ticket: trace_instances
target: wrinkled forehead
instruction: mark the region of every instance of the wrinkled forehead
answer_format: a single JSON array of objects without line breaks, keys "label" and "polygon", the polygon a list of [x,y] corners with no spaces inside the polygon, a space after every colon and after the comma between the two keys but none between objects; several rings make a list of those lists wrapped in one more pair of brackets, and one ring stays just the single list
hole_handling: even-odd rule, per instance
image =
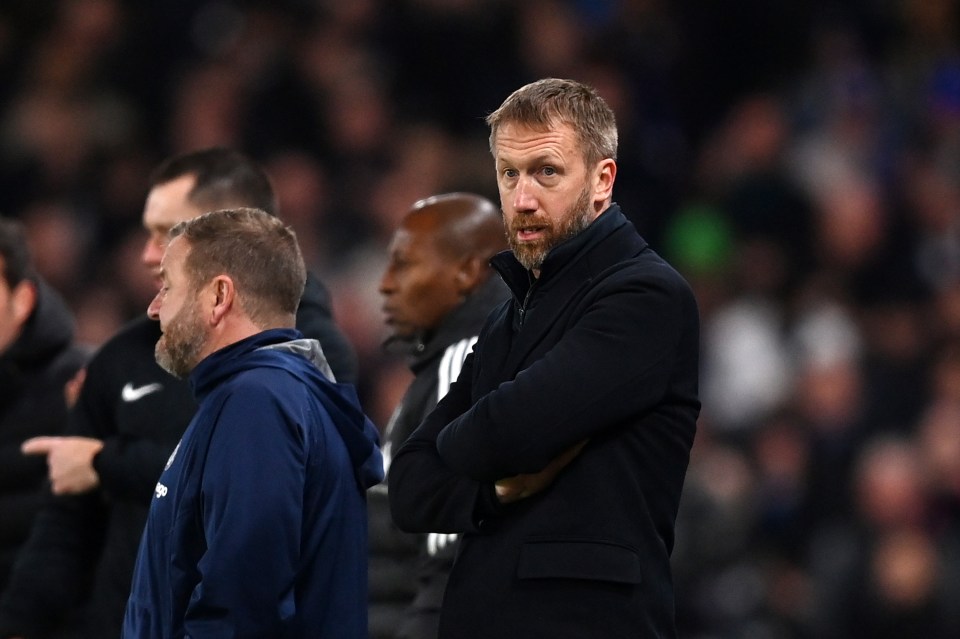
[{"label": "wrinkled forehead", "polygon": [[491,140],[494,141],[507,131],[519,128],[531,131],[545,133],[563,128],[574,129],[573,122],[557,113],[549,113],[545,114],[537,113],[530,113],[502,119],[491,131]]},{"label": "wrinkled forehead", "polygon": [[550,128],[534,128],[519,123],[506,126],[502,129],[493,149],[493,157],[498,164],[502,161],[510,162],[525,159],[534,159],[546,161],[562,161],[569,162],[584,157],[584,152],[580,144],[576,133],[571,126],[563,124]]}]

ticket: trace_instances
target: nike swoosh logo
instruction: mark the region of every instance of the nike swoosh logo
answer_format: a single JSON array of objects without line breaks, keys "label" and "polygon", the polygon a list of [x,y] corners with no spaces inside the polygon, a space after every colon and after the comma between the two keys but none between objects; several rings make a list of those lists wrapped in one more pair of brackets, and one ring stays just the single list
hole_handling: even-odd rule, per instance
[{"label": "nike swoosh logo", "polygon": [[153,383],[138,387],[134,387],[132,383],[129,382],[123,387],[121,395],[124,402],[135,402],[147,395],[160,390],[164,387],[159,383]]}]

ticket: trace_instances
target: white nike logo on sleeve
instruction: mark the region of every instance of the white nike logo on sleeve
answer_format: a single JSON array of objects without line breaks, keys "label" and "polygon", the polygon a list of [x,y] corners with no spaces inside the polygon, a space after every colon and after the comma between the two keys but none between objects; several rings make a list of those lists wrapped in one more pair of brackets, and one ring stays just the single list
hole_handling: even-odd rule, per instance
[{"label": "white nike logo on sleeve", "polygon": [[160,390],[164,387],[159,383],[153,383],[138,387],[134,387],[132,383],[129,382],[123,387],[121,395],[124,402],[134,402],[142,398],[147,395]]}]

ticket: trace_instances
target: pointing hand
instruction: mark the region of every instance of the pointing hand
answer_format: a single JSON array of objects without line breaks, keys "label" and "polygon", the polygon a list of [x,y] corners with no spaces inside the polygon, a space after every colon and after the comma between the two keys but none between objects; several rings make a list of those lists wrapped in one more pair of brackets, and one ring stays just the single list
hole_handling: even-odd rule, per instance
[{"label": "pointing hand", "polygon": [[82,437],[57,437],[46,436],[27,439],[21,446],[22,453],[26,455],[46,455],[52,492],[57,495],[85,493],[99,486],[99,475],[93,467],[93,458],[103,447],[103,442],[97,439]]}]

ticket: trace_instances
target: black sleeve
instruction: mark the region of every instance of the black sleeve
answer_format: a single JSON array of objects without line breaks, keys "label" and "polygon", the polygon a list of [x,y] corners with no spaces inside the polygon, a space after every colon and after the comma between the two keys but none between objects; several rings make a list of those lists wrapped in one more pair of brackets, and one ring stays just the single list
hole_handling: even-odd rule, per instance
[{"label": "black sleeve", "polygon": [[625,277],[620,279],[609,278],[580,316],[545,354],[450,420],[435,441],[441,461],[461,476],[489,482],[519,474],[539,472],[561,453],[580,442],[621,426],[635,415],[643,415],[658,409],[675,378],[687,372],[679,362],[684,348],[695,334],[690,325],[697,320],[687,291],[670,278]]},{"label": "black sleeve", "polygon": [[34,488],[41,484],[47,473],[45,457],[40,455],[34,456],[27,456],[22,453],[20,447],[22,442],[17,441],[0,444],[0,489],[5,495]]},{"label": "black sleeve", "polygon": [[319,279],[308,273],[306,285],[298,310],[296,320],[297,328],[307,337],[318,340],[338,382],[356,383],[359,377],[357,356],[352,345],[334,321],[330,293]]},{"label": "black sleeve", "polygon": [[476,530],[479,523],[484,517],[502,511],[495,494],[494,482],[480,482],[457,473],[443,462],[437,450],[437,436],[450,421],[469,407],[471,403],[470,389],[474,357],[472,353],[466,359],[463,370],[446,395],[394,455],[388,474],[388,492],[392,516],[398,527],[408,532],[433,532],[456,533]]},{"label": "black sleeve", "polygon": [[[75,407],[70,411],[67,435],[93,438],[101,440],[104,446],[94,459],[94,467],[100,478],[101,488],[115,498],[148,503],[162,468],[175,444],[160,443],[144,438],[126,436],[118,432],[114,410],[114,395],[119,395],[119,391],[114,389],[116,375],[114,369],[118,360],[115,355],[116,348],[102,350],[89,365],[87,377]],[[156,421],[161,418],[156,415],[144,415],[143,420]],[[171,403],[168,410],[173,411],[179,408],[178,403]],[[165,414],[162,419],[171,420],[176,417],[172,414]]]},{"label": "black sleeve", "polygon": [[7,586],[0,598],[0,637],[18,636],[31,637],[44,636],[56,628],[82,601],[89,588],[95,563],[99,557],[103,542],[105,516],[97,493],[80,496],[54,497],[35,518],[30,537],[20,549]]},{"label": "black sleeve", "polygon": [[[195,411],[195,406],[188,384],[167,374],[153,361],[152,350],[155,339],[145,331],[157,329],[150,325],[138,326],[135,332],[125,332],[104,346],[88,365],[88,374],[77,402],[69,416],[68,434],[99,439],[105,444],[94,460],[94,467],[100,477],[101,489],[109,498],[148,505],[157,480],[168,458]],[[163,388],[132,404],[126,404],[120,400],[124,383],[135,375],[140,379],[159,383]]]},{"label": "black sleeve", "polygon": [[14,391],[15,400],[11,411],[6,413],[8,420],[10,413],[14,415],[12,424],[8,421],[3,424],[4,432],[0,446],[0,490],[6,495],[20,491],[38,489],[47,477],[47,468],[45,455],[25,456],[20,449],[22,442],[31,437],[64,434],[68,411],[63,394],[64,384],[85,364],[87,357],[86,351],[77,347],[68,347],[53,359],[48,370],[38,377],[31,377],[26,388]]},{"label": "black sleeve", "polygon": [[[0,637],[15,636],[35,637],[44,635],[56,628],[81,601],[88,591],[95,564],[103,547],[105,514],[100,491],[94,491],[85,495],[56,497],[47,494],[31,525],[28,538],[20,548],[0,601]],[[90,393],[95,384],[85,384],[81,396]],[[24,458],[29,461],[44,464],[43,457]],[[69,369],[62,375],[65,380],[73,371]],[[77,434],[68,425],[67,434]],[[57,398],[62,397],[62,392],[58,391]],[[72,410],[71,419],[77,411]]]}]

